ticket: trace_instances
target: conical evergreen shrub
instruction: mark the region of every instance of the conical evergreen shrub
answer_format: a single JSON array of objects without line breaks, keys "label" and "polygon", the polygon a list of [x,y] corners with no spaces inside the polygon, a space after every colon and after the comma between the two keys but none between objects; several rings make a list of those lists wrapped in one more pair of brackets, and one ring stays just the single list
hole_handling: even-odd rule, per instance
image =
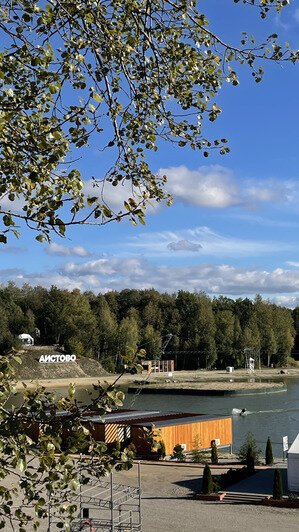
[{"label": "conical evergreen shrub", "polygon": [[268,437],[266,447],[265,457],[265,461],[266,465],[272,465],[273,463],[273,457],[272,446],[271,442],[270,437]]},{"label": "conical evergreen shrub", "polygon": [[274,473],[273,488],[273,499],[277,500],[281,500],[283,497],[283,493],[282,480],[281,473],[279,469],[275,469]]},{"label": "conical evergreen shrub", "polygon": [[253,448],[250,446],[249,445],[247,453],[246,462],[247,469],[249,474],[254,473],[255,469],[254,459],[254,455]]},{"label": "conical evergreen shrub", "polygon": [[162,439],[159,443],[159,446],[157,450],[159,460],[163,460],[165,458],[166,454],[166,448],[165,443]]},{"label": "conical evergreen shrub", "polygon": [[213,482],[210,468],[208,464],[206,464],[204,470],[203,474],[202,489],[202,493],[205,494],[209,494],[213,492]]},{"label": "conical evergreen shrub", "polygon": [[214,464],[218,464],[218,450],[217,446],[215,442],[212,442],[211,449],[211,463]]}]

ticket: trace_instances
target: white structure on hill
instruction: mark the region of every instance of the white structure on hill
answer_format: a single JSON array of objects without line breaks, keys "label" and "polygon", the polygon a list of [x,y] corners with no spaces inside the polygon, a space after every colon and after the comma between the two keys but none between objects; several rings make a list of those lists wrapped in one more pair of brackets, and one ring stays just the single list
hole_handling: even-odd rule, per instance
[{"label": "white structure on hill", "polygon": [[21,341],[23,346],[30,345],[34,345],[34,338],[30,335],[26,333],[23,333],[18,336],[18,337]]},{"label": "white structure on hill", "polygon": [[299,492],[299,434],[298,434],[288,451],[288,456],[287,454],[288,462],[288,489],[292,492]]}]

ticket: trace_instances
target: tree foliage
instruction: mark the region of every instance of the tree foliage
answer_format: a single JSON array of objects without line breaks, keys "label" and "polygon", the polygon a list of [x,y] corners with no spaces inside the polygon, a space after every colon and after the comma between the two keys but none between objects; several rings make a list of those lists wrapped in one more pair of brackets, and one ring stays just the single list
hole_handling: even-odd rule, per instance
[{"label": "tree foliage", "polygon": [[186,460],[186,456],[184,453],[182,445],[178,443],[174,446],[172,456],[171,454],[171,459],[180,462],[185,462]]},{"label": "tree foliage", "polygon": [[272,444],[270,438],[271,437],[268,437],[266,446],[265,457],[265,461],[266,465],[272,465],[274,461],[273,457]]},{"label": "tree foliage", "polygon": [[256,459],[253,446],[251,442],[249,445],[247,450],[246,463],[247,470],[249,474],[253,474],[255,471],[255,459]]},{"label": "tree foliage", "polygon": [[211,449],[211,463],[215,465],[216,464],[218,464],[218,448],[215,442],[212,442]]},{"label": "tree foliage", "polygon": [[275,469],[274,471],[273,486],[273,499],[277,500],[281,500],[283,497],[283,492],[282,479],[281,472],[279,469]]},{"label": "tree foliage", "polygon": [[192,443],[191,460],[195,463],[207,463],[207,456],[206,452],[201,450],[202,446],[199,435],[197,435],[194,439]]},{"label": "tree foliage", "polygon": [[248,431],[244,442],[240,448],[238,454],[239,459],[241,462],[246,464],[249,470],[253,468],[254,470],[254,465],[259,464],[261,451],[258,447],[257,442],[252,433]]},{"label": "tree foliage", "polygon": [[[226,139],[206,139],[204,121],[214,122],[222,111],[216,99],[224,83],[238,85],[238,66],[247,65],[257,83],[264,77],[262,64],[268,61],[297,61],[299,53],[280,45],[274,33],[258,44],[252,36],[242,32],[240,45],[236,46],[213,32],[213,26],[202,12],[197,10],[195,0],[90,0],[83,1],[57,0],[2,0],[0,15],[1,42],[5,43],[0,54],[0,77],[2,89],[0,99],[1,122],[0,135],[1,157],[0,200],[2,218],[1,241],[5,243],[7,231],[18,233],[17,220],[24,219],[28,226],[38,231],[37,240],[44,241],[53,229],[63,237],[68,226],[75,224],[92,224],[99,225],[128,216],[133,223],[144,222],[145,209],[150,201],[172,201],[165,188],[166,176],[155,175],[148,162],[148,153],[157,150],[161,141],[171,142],[180,147],[188,146],[207,157],[212,148],[223,154],[229,152]],[[81,151],[85,157],[89,145],[100,150],[111,150],[111,166],[98,175],[81,175],[76,162]],[[130,185],[128,196],[119,210],[113,210],[105,194],[106,185],[114,187],[125,183]],[[263,19],[271,9],[279,12],[288,2],[284,0],[243,0],[249,9],[257,7]],[[230,9],[239,9],[238,0],[233,1]],[[92,182],[96,187],[83,187],[86,181]],[[22,210],[17,210],[17,199],[23,203]]]},{"label": "tree foliage", "polygon": [[[244,367],[244,349],[251,348],[257,360],[260,349],[261,364],[285,365],[291,353],[295,332],[292,310],[277,306],[258,297],[253,303],[247,299],[234,301],[221,297],[211,300],[205,293],[191,293],[180,291],[176,294],[161,294],[154,290],[126,290],[96,295],[89,292],[82,294],[77,290],[69,291],[52,287],[48,290],[41,287],[33,288],[26,284],[21,289],[10,283],[5,287],[0,288],[0,348],[4,350],[13,347],[19,347],[18,335],[25,332],[35,337],[35,341],[44,345],[57,344],[71,353],[98,358],[108,371],[121,370],[121,355],[126,352],[128,346],[145,349],[147,359],[174,359],[176,369],[195,369],[214,366],[221,369],[227,366]],[[163,346],[168,335],[172,335],[164,353]]]},{"label": "tree foliage", "polygon": [[214,490],[213,481],[210,468],[208,464],[206,464],[204,468],[203,474],[202,487],[202,493],[205,494],[209,494],[213,493]]}]

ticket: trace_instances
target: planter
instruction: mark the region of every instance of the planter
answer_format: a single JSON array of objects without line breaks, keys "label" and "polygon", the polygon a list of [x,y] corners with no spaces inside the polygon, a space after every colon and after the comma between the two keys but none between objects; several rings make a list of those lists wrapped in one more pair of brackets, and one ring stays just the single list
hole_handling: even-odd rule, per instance
[{"label": "planter", "polygon": [[293,500],[285,499],[277,500],[270,497],[263,499],[263,504],[266,505],[276,507],[295,508],[299,508],[299,499],[297,500]]},{"label": "planter", "polygon": [[225,497],[226,493],[222,493],[220,494],[196,494],[196,498],[197,500],[216,501],[223,501],[221,500]]}]

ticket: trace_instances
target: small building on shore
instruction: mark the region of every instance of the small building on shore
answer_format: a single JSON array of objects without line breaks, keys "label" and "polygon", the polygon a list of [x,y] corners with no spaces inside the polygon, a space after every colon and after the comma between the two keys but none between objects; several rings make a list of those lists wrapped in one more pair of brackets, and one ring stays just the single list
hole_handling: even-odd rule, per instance
[{"label": "small building on shore", "polygon": [[175,444],[181,444],[185,452],[192,451],[196,440],[199,449],[209,449],[213,440],[219,448],[230,447],[232,443],[232,416],[227,416],[174,412],[161,412],[157,410],[148,411],[121,410],[105,415],[105,422],[98,416],[87,416],[84,421],[92,432],[95,441],[103,441],[108,444],[112,444],[117,440],[121,443],[126,444],[133,443],[139,456],[146,457],[154,453],[148,438],[148,433],[153,432],[155,441],[163,441],[165,445],[166,455],[172,454]]},{"label": "small building on shore", "polygon": [[298,434],[288,451],[287,457],[288,467],[287,471],[288,481],[288,487],[289,491],[294,492],[299,492],[299,434]]},{"label": "small building on shore", "polygon": [[169,372],[173,372],[174,370],[174,360],[146,360],[141,363],[143,367],[142,372],[143,374],[154,373]]}]

